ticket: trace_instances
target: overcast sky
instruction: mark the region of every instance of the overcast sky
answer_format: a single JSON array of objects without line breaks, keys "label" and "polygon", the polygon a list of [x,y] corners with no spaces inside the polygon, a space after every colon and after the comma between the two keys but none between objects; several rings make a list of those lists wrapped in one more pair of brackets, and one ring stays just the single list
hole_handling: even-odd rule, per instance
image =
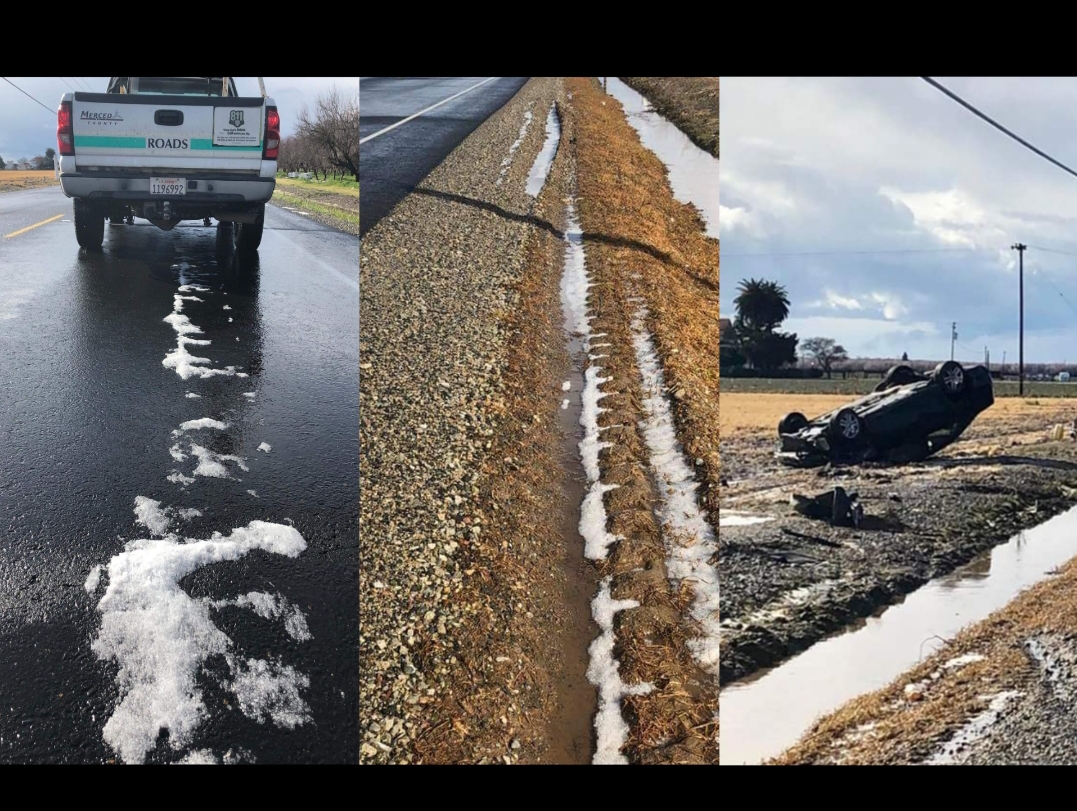
[{"label": "overcast sky", "polygon": [[[779,281],[791,295],[791,315],[784,327],[803,339],[818,335],[834,338],[856,356],[948,359],[951,321],[957,321],[957,360],[982,362],[986,345],[993,363],[1018,359],[1018,253],[1009,249],[1016,241],[1030,245],[1025,254],[1025,361],[1077,361],[1077,179],[1015,142],[919,78],[843,79],[723,78],[721,193],[721,313],[732,318],[738,282],[751,277]],[[1056,159],[1077,171],[1077,79],[932,78]],[[856,254],[847,252],[901,250],[907,253]],[[784,256],[743,256],[743,254],[797,254]]]},{"label": "overcast sky", "polygon": [[[4,81],[0,81],[0,154],[6,161],[42,155],[47,147],[55,148],[56,109],[63,94],[88,87],[95,92],[104,92],[107,88],[109,77],[7,77],[10,81],[42,103],[45,109]],[[282,123],[282,136],[294,134],[295,121],[304,102],[313,110],[318,95],[336,86],[343,95],[358,94],[358,77],[263,77],[267,93],[277,104]],[[258,96],[260,92],[256,77],[236,77],[237,90],[240,94]]]}]

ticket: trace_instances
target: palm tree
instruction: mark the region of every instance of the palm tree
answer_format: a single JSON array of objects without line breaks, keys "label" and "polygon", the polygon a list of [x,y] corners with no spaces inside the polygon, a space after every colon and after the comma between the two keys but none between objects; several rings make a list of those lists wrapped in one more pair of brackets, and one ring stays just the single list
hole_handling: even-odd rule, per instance
[{"label": "palm tree", "polygon": [[739,296],[734,300],[738,315],[744,326],[754,330],[772,331],[789,316],[789,300],[786,289],[774,282],[752,279],[747,281],[742,280],[738,287]]}]

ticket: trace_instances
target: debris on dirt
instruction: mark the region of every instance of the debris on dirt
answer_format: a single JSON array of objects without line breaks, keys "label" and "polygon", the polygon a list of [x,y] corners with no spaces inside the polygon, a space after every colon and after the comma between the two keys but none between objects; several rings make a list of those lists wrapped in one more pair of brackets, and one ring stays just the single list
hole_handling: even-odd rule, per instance
[{"label": "debris on dirt", "polygon": [[1077,441],[1077,419],[1070,424],[1064,423],[1059,423],[1052,426],[1049,437],[1051,441],[1060,441],[1067,439]]},{"label": "debris on dirt", "polygon": [[832,526],[842,526],[859,528],[863,517],[863,507],[859,502],[857,493],[848,494],[843,487],[838,486],[831,490],[812,497],[794,494],[790,498],[795,511],[809,518],[828,521]]}]

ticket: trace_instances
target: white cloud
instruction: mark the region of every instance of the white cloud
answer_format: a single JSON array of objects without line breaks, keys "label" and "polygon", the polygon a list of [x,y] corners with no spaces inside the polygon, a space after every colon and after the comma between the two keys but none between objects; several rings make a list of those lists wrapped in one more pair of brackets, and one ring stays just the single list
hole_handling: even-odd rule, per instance
[{"label": "white cloud", "polygon": [[[723,79],[723,212],[722,312],[732,312],[737,280],[758,277],[778,282],[788,289],[794,323],[829,315],[858,315],[865,319],[832,319],[849,333],[831,335],[855,354],[880,355],[888,335],[922,358],[949,358],[949,322],[957,321],[962,335],[970,336],[966,353],[975,356],[988,344],[993,358],[1017,349],[1017,255],[1009,246],[1020,241],[1031,246],[1025,256],[1026,359],[1035,362],[1068,356],[1077,340],[1077,275],[1073,272],[1077,247],[1077,185],[1071,177],[976,118],[918,78],[729,78]],[[942,83],[1065,163],[1073,160],[1072,132],[1077,125],[1077,84],[1063,79],[939,78]],[[1067,253],[1050,253],[1037,245]]]},{"label": "white cloud", "polygon": [[741,230],[757,237],[763,236],[763,231],[757,220],[749,210],[739,207],[728,207],[719,205],[719,226],[721,234],[727,235],[735,230]]},{"label": "white cloud", "polygon": [[825,291],[826,297],[825,303],[832,308],[854,309],[857,310],[862,309],[862,305],[857,299],[853,298],[843,297],[832,290],[828,289]]}]

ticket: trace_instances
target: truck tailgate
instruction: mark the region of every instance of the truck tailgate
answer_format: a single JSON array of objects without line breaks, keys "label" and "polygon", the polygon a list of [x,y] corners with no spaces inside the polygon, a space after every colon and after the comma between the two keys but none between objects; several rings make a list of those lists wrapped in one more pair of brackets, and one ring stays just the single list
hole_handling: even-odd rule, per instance
[{"label": "truck tailgate", "polygon": [[72,111],[76,169],[80,171],[92,167],[126,168],[131,170],[170,169],[247,171],[258,174],[262,153],[264,100],[257,97],[219,97],[74,93]]}]

